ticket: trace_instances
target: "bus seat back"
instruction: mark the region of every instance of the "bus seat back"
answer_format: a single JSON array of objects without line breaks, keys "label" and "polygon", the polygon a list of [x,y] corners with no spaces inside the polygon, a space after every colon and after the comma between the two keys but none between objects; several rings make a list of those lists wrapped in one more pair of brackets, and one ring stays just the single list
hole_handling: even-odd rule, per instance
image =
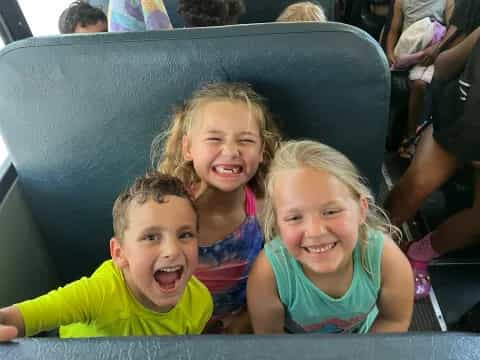
[{"label": "bus seat back", "polygon": [[28,39],[7,46],[0,54],[0,129],[6,142],[23,191],[63,282],[91,272],[103,259],[108,258],[108,241],[112,234],[111,208],[116,195],[150,166],[149,155],[150,145],[155,136],[168,125],[171,111],[203,83],[217,81],[237,81],[248,82],[267,99],[271,110],[280,120],[280,126],[286,138],[311,138],[327,143],[348,155],[369,181],[374,190],[378,189],[384,147],[390,90],[388,65],[381,50],[370,37],[360,30],[340,23],[280,24],[276,23],[223,28],[186,29],[139,33],[80,35]]}]

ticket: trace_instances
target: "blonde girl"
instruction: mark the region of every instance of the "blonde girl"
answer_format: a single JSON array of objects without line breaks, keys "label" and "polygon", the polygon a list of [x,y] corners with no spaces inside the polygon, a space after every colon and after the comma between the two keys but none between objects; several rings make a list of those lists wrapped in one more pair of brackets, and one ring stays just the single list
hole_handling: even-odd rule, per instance
[{"label": "blonde girl", "polygon": [[301,2],[295,3],[287,7],[279,16],[276,21],[279,22],[326,22],[327,18],[322,7],[318,4],[312,2],[306,1],[308,2]]},{"label": "blonde girl", "polygon": [[342,154],[326,145],[311,141],[291,141],[282,145],[275,155],[266,181],[265,218],[265,248],[257,258],[248,281],[248,307],[255,333],[310,332],[326,332],[330,333],[408,331],[413,308],[413,276],[406,258],[390,237],[398,233],[374,202],[372,195],[363,182],[353,164]]},{"label": "blonde girl", "polygon": [[240,333],[251,331],[250,323],[246,307],[246,283],[252,264],[263,246],[263,232],[256,216],[264,196],[264,177],[278,143],[278,134],[262,98],[249,85],[230,83],[208,84],[193,94],[192,99],[176,112],[168,131],[160,135],[153,145],[153,155],[159,154],[158,170],[179,177],[191,191],[200,215],[199,258],[200,265],[195,274],[212,292],[215,304],[214,315],[206,332]]}]

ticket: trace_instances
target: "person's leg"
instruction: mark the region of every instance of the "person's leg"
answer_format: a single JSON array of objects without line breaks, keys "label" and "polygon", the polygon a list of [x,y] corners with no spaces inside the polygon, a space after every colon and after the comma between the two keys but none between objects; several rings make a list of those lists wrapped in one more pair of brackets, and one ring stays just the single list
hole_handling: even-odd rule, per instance
[{"label": "person's leg", "polygon": [[420,119],[423,114],[424,109],[424,105],[427,87],[428,84],[422,80],[410,80],[409,84],[410,86],[410,92],[408,108],[407,133],[407,137],[409,138],[415,135],[416,129],[420,122]]},{"label": "person's leg", "polygon": [[427,196],[438,188],[455,172],[459,165],[459,161],[452,155],[435,142],[432,135],[432,127],[430,126],[423,134],[412,162],[405,173],[389,194],[385,204],[385,208],[389,214],[393,224],[399,226],[404,222],[413,217]]},{"label": "person's leg", "polygon": [[[416,130],[424,111],[425,100],[427,87],[428,83],[420,79],[409,79],[409,93],[408,110],[406,131],[406,135],[398,151],[400,157],[408,159],[412,158],[415,152],[415,143],[412,141],[416,134]],[[410,78],[420,76],[422,69],[414,69],[410,74]]]},{"label": "person's leg", "polygon": [[474,202],[471,208],[465,209],[450,217],[443,223],[432,233],[431,240],[432,247],[438,254],[444,254],[454,250],[463,248],[467,246],[474,240],[474,236],[480,234],[480,171],[478,168],[475,173],[475,185]]},{"label": "person's leg", "polygon": [[415,277],[415,298],[420,299],[428,296],[431,288],[430,278],[428,272],[428,265],[432,259],[453,250],[463,248],[475,240],[474,236],[480,234],[480,177],[478,169],[476,172],[474,202],[472,207],[461,211],[449,218],[434,231],[416,242],[411,243],[407,250],[407,256],[411,262]]}]

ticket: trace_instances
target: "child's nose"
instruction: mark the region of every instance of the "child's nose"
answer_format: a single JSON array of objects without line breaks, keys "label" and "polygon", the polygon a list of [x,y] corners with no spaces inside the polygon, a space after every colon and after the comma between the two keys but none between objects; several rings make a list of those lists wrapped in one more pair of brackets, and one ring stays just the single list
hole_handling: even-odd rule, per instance
[{"label": "child's nose", "polygon": [[227,155],[236,156],[239,154],[239,148],[235,141],[229,141],[224,144],[223,152]]},{"label": "child's nose", "polygon": [[327,230],[325,223],[320,219],[317,217],[311,217],[307,223],[306,232],[308,237],[317,237],[325,234]]},{"label": "child's nose", "polygon": [[178,242],[175,237],[170,237],[166,239],[162,245],[161,252],[162,257],[172,259],[170,258],[174,258],[178,256],[180,252],[180,248],[178,244]]}]

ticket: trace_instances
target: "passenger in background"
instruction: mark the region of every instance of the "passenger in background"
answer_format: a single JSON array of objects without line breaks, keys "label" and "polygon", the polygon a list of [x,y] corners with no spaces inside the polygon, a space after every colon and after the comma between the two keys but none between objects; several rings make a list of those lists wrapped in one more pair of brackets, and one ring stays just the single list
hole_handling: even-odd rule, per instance
[{"label": "passenger in background", "polygon": [[171,29],[172,26],[164,4],[163,0],[110,0],[109,4],[108,19],[108,28],[110,32],[126,32],[143,31],[156,30]]},{"label": "passenger in background", "polygon": [[179,0],[179,14],[183,16],[185,23],[187,27],[199,27],[212,26],[233,25],[238,23],[240,16],[244,14],[246,10],[243,0],[211,0],[207,1],[201,0]]},{"label": "passenger in background", "polygon": [[[388,60],[393,69],[395,67],[398,60],[395,54],[395,48],[399,39],[401,34],[406,31],[409,27],[420,20],[429,18],[443,24],[448,25],[454,8],[454,0],[395,0],[392,20],[386,43],[386,52]],[[425,97],[427,88],[431,81],[434,72],[434,68],[431,64],[430,53],[438,43],[436,43],[425,49],[418,49],[428,51],[409,72],[409,85],[410,91],[408,107],[407,130],[407,134],[399,149],[399,156],[410,159],[413,156],[415,149],[414,143],[409,140],[415,137],[416,130],[424,110]],[[430,63],[429,67],[426,63]]]},{"label": "passenger in background", "polygon": [[201,232],[199,239],[199,267],[195,274],[210,290],[214,299],[214,315],[205,332],[240,333],[251,332],[250,320],[246,308],[246,283],[252,265],[263,246],[263,232],[257,217],[261,209],[264,192],[264,177],[277,145],[279,137],[263,99],[247,84],[216,83],[205,86],[194,93],[192,98],[173,117],[169,131],[160,134],[152,145],[153,162],[160,158],[157,169],[162,172],[178,176],[190,190],[199,212]]},{"label": "passenger in background", "polygon": [[312,2],[301,2],[290,5],[286,8],[275,21],[280,22],[326,22],[327,20],[326,16],[322,7],[319,5]]},{"label": "passenger in background", "polygon": [[[386,207],[395,225],[400,225],[411,218],[430,194],[444,184],[461,166],[470,165],[480,167],[480,125],[479,121],[480,105],[480,30],[479,27],[456,46],[440,54],[435,63],[436,69],[433,84],[433,126],[426,130],[422,136],[415,157],[406,172],[392,190],[386,201]],[[476,169],[474,200],[472,206],[463,210],[446,220],[435,230],[418,241],[408,244],[407,253],[415,273],[416,299],[427,297],[431,287],[428,266],[431,260],[443,254],[469,245],[480,232],[480,170]]]},{"label": "passenger in background", "polygon": [[85,337],[200,334],[212,313],[213,306],[211,296],[205,286],[192,276],[198,261],[198,219],[196,209],[182,183],[175,177],[154,173],[138,178],[126,192],[119,195],[113,207],[113,220],[114,236],[110,241],[111,260],[106,261],[88,278],[84,277],[45,295],[0,310],[0,341],[7,341],[19,336],[31,336],[43,331],[51,330],[60,326],[61,338]]},{"label": "passenger in background", "polygon": [[80,33],[86,33],[107,32],[107,18],[103,11],[99,8],[94,7],[83,1],[75,1],[70,4],[68,8],[64,10],[60,16],[58,26],[61,34]]},{"label": "passenger in background", "polygon": [[408,331],[413,309],[413,277],[407,260],[390,236],[400,234],[399,230],[391,225],[387,217],[374,203],[374,199],[353,164],[342,154],[327,145],[311,141],[291,141],[282,145],[276,153],[267,176],[264,218],[266,244],[255,263],[248,281],[248,307],[256,334],[317,332],[330,333],[402,332]]}]

